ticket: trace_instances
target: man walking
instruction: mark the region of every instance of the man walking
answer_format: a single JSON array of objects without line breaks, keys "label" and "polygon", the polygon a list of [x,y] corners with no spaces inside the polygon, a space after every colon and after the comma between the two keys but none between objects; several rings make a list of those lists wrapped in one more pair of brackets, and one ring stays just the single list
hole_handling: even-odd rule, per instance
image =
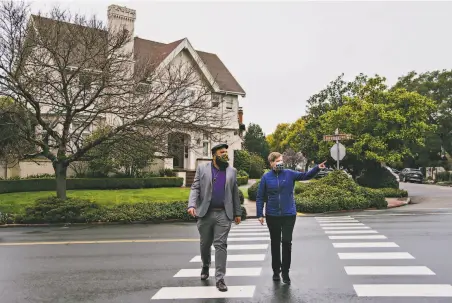
[{"label": "man walking", "polygon": [[226,273],[227,253],[227,240],[233,219],[237,225],[241,222],[241,208],[238,190],[236,169],[228,164],[227,144],[220,144],[215,146],[211,149],[213,160],[207,164],[198,166],[190,194],[188,206],[188,213],[194,217],[198,217],[197,225],[200,236],[200,250],[202,263],[201,280],[207,280],[209,276],[209,270],[211,262],[211,246],[214,245],[215,249],[215,270],[216,286],[220,291],[228,291],[224,279]]}]

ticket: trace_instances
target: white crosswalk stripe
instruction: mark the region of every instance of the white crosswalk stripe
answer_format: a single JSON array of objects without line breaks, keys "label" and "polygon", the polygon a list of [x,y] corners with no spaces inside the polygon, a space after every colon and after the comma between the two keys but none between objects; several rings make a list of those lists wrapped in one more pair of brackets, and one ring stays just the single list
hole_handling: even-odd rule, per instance
[{"label": "white crosswalk stripe", "polygon": [[[230,253],[227,257],[227,261],[230,262],[239,262],[258,261],[264,261],[265,257],[265,254],[244,254],[230,255]],[[201,262],[201,256],[199,255],[191,259],[190,262]],[[215,262],[215,257],[213,254],[211,257],[211,262]]]},{"label": "white crosswalk stripe", "polygon": [[208,286],[186,287],[164,287],[159,290],[150,300],[171,299],[205,299],[228,298],[252,298],[254,294],[256,287],[255,285],[248,285],[246,286],[228,286],[228,292],[219,292],[215,286]]},{"label": "white crosswalk stripe", "polygon": [[[261,272],[262,272],[262,268],[258,267],[254,268],[228,268],[226,269],[227,275],[228,277],[247,276],[260,276]],[[182,269],[173,277],[199,277],[200,275],[200,270],[201,269],[198,268],[194,269]],[[215,274],[215,268],[210,268],[209,271],[210,276],[214,276]]]},{"label": "white crosswalk stripe", "polygon": [[[199,300],[206,299],[251,298],[255,295],[256,285],[249,285],[242,282],[238,283],[234,283],[234,277],[247,277],[258,282],[257,278],[262,274],[262,267],[259,267],[266,258],[266,252],[269,247],[270,238],[268,228],[256,220],[247,220],[238,225],[233,224],[229,233],[227,250],[236,252],[233,254],[228,254],[227,258],[228,266],[232,264],[246,264],[253,267],[227,267],[226,274],[227,282],[228,292],[221,292],[214,286],[208,286],[200,280],[201,267],[180,269],[173,277],[179,281],[185,279],[193,279],[200,282],[200,286],[161,287],[151,298],[151,300],[181,300],[192,299]],[[189,260],[190,264],[202,263],[201,256],[198,255]],[[213,264],[209,271],[210,279],[215,280],[215,266]],[[215,249],[212,245],[211,263],[214,264],[215,260]],[[242,254],[235,254],[238,252]]]},{"label": "white crosswalk stripe", "polygon": [[[243,245],[228,245],[227,249],[230,250],[264,250],[268,249],[269,245],[267,244],[247,244]],[[212,246],[212,250],[215,250],[214,246]]]},{"label": "white crosswalk stripe", "polygon": [[376,234],[379,232],[372,230],[326,230],[325,233],[328,234]]},{"label": "white crosswalk stripe", "polygon": [[349,243],[333,243],[333,247],[338,248],[388,248],[399,247],[396,243],[392,242],[353,242]]},{"label": "white crosswalk stripe", "polygon": [[[336,242],[332,243],[333,247],[339,249],[347,249],[353,248],[353,252],[338,252],[337,254],[340,260],[347,261],[360,264],[344,265],[344,270],[347,275],[355,277],[370,276],[378,276],[385,277],[398,276],[423,277],[436,275],[432,270],[425,266],[411,266],[407,264],[407,260],[412,260],[416,258],[407,252],[393,251],[379,251],[376,249],[393,248],[400,248],[396,243],[383,241],[381,242],[364,241],[360,242]],[[358,297],[441,297],[452,297],[452,285],[448,284],[353,284],[354,291]],[[350,234],[348,235],[342,235],[328,236],[330,240],[383,240],[388,238],[383,235],[365,235],[372,233],[379,233],[362,224],[348,223],[354,217],[341,218],[339,223],[339,217],[316,217],[317,221],[322,228],[325,234]],[[374,260],[390,260],[393,262],[399,260],[403,260],[403,264],[390,266],[382,264],[372,264]],[[376,251],[358,251],[358,249],[367,249],[372,247]],[[361,264],[363,262],[367,264]]]}]

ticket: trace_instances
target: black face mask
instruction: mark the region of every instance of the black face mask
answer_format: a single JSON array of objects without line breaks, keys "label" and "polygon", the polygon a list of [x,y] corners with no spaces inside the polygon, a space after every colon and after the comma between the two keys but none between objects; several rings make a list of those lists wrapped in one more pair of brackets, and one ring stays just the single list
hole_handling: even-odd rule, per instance
[{"label": "black face mask", "polygon": [[229,159],[227,154],[223,154],[223,155],[215,157],[215,161],[218,166],[221,170],[225,170],[229,165],[228,161]]}]

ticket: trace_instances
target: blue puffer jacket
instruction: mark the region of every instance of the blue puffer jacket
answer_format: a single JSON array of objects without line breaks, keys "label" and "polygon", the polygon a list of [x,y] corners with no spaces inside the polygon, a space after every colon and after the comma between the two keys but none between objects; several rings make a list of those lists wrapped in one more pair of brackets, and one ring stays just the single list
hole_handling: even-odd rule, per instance
[{"label": "blue puffer jacket", "polygon": [[278,173],[272,170],[266,173],[261,179],[258,189],[256,201],[257,216],[258,218],[263,217],[263,212],[264,202],[266,199],[266,215],[275,216],[292,216],[297,214],[294,197],[294,191],[295,181],[308,180],[314,177],[319,171],[319,167],[317,166],[307,172],[298,172],[293,170],[285,169]]}]

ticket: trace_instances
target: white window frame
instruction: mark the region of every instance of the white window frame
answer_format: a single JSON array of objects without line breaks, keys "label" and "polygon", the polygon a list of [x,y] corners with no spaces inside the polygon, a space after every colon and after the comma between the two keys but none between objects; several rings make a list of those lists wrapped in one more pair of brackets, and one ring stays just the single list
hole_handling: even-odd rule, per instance
[{"label": "white window frame", "polygon": [[226,109],[231,110],[233,109],[233,106],[234,102],[232,98],[230,97],[228,98],[226,98],[225,103]]}]

